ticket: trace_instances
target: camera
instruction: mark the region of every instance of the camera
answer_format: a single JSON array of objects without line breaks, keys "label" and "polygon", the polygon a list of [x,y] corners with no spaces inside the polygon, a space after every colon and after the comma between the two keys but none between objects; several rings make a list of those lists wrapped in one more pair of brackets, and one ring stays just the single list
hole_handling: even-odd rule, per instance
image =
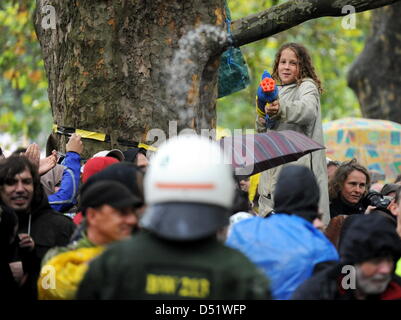
[{"label": "camera", "polygon": [[392,202],[392,197],[384,196],[380,193],[375,191],[371,191],[367,193],[368,194],[364,197],[363,204],[366,208],[369,205],[374,206],[379,210],[387,210],[388,205]]}]

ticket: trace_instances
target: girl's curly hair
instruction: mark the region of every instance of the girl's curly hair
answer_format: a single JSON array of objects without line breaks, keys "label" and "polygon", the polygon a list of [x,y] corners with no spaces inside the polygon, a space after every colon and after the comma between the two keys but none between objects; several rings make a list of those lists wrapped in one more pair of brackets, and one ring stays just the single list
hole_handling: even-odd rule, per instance
[{"label": "girl's curly hair", "polygon": [[281,80],[278,75],[278,67],[282,51],[286,49],[291,49],[296,55],[298,59],[299,74],[298,76],[297,83],[299,86],[304,78],[310,78],[314,80],[318,88],[320,94],[323,92],[322,84],[315,71],[315,69],[312,64],[312,61],[307,49],[303,45],[296,43],[286,43],[280,48],[276,54],[273,69],[272,76],[276,81],[281,82]]}]

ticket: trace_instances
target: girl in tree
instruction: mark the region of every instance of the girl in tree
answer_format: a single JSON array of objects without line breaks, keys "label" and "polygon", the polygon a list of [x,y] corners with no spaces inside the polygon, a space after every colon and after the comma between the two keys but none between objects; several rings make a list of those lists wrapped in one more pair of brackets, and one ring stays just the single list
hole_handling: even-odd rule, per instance
[{"label": "girl in tree", "polygon": [[[322,91],[321,83],[312,64],[311,58],[306,48],[298,43],[287,43],[282,46],[277,53],[274,63],[272,77],[278,84],[278,99],[264,106],[264,111],[271,120],[270,130],[293,130],[302,133],[324,146],[321,116],[320,95]],[[323,214],[323,221],[326,226],[329,221],[329,212],[328,189],[326,159],[324,149],[304,156],[295,163],[307,166],[313,171],[318,181],[320,190],[320,209]],[[283,166],[279,166],[263,172],[260,178],[259,189],[259,214],[264,216],[270,213],[274,207],[273,196],[278,175]],[[266,132],[265,120],[259,111],[256,123],[258,132]]]}]

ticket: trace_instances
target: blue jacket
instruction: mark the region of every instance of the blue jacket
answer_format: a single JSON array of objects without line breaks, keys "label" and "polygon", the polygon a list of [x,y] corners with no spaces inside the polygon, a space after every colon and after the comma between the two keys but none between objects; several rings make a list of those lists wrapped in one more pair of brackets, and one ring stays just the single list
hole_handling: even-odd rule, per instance
[{"label": "blue jacket", "polygon": [[53,194],[48,196],[48,200],[51,207],[55,210],[60,212],[64,212],[72,207],[77,203],[77,197],[80,179],[80,170],[81,166],[80,162],[81,158],[79,154],[75,152],[67,152],[64,160],[62,164],[66,167],[63,174],[59,191]]},{"label": "blue jacket", "polygon": [[232,230],[227,240],[227,245],[240,251],[246,255],[249,259],[263,270],[270,281],[273,298],[278,299],[289,299],[296,288],[312,275],[314,268],[318,263],[329,261],[338,261],[339,257],[335,248],[322,232],[315,228],[310,222],[305,219],[295,215],[281,214],[275,214],[268,218],[255,217],[243,220],[233,225]]}]

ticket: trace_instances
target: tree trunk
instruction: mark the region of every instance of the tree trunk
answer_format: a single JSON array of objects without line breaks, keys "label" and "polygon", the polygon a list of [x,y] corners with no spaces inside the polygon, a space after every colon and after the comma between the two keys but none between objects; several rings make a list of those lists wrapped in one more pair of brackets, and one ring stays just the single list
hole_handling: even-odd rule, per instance
[{"label": "tree trunk", "polygon": [[[178,79],[168,73],[180,38],[188,32],[202,25],[217,26],[221,31],[225,26],[224,0],[196,0],[192,1],[170,0],[87,0],[83,1],[47,0],[37,0],[37,8],[35,16],[35,27],[42,48],[49,85],[48,91],[55,123],[60,126],[68,127],[109,134],[112,142],[108,144],[90,140],[85,140],[86,157],[99,150],[115,147],[126,149],[117,142],[117,138],[145,142],[149,130],[158,128],[168,136],[169,130],[169,121],[177,121],[178,130],[190,125],[198,132],[202,123],[207,128],[215,127],[215,106],[217,94],[216,90],[219,55],[222,46],[213,46],[207,51],[210,41],[202,41],[201,46],[190,39],[188,43],[182,45],[181,55],[175,60],[179,63],[192,64],[191,77],[185,99],[195,111],[187,113],[192,116],[191,121],[186,117],[179,114],[177,108],[173,108],[174,101],[169,101],[170,93],[166,95],[166,90],[173,87],[169,81]],[[44,16],[41,9],[47,5],[53,5],[56,13],[56,29],[43,29],[41,24]],[[185,55],[183,51],[189,43],[193,50]],[[58,147],[63,148],[65,140]],[[201,102],[203,109],[199,108]]]},{"label": "tree trunk", "polygon": [[349,85],[354,91],[358,97],[360,103],[363,116],[368,118],[392,120],[401,123],[401,97],[398,93],[401,83],[401,67],[400,63],[401,59],[401,21],[400,17],[401,7],[401,3],[383,8],[374,11],[372,19],[372,33],[366,42],[364,50],[351,67],[348,76],[348,81]]}]

